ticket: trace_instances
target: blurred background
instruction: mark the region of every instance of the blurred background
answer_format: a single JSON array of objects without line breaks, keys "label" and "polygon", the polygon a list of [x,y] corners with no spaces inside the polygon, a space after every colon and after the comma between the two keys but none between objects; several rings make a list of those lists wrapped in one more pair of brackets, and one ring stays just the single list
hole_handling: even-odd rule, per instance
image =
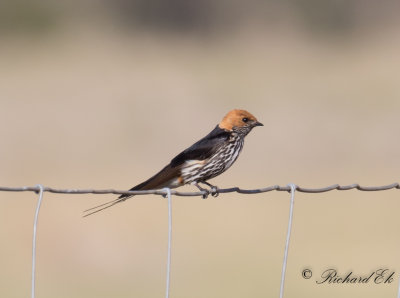
[{"label": "blurred background", "polygon": [[[239,108],[252,112],[265,126],[254,130],[247,138],[245,147],[237,163],[225,174],[210,181],[220,187],[238,186],[249,189],[292,182],[305,187],[319,187],[336,184],[384,185],[399,181],[400,36],[399,27],[400,2],[363,0],[199,1],[176,0],[54,1],[3,0],[0,4],[0,185],[5,186],[43,185],[59,188],[127,189],[150,177],[178,153],[209,132],[230,109]],[[157,196],[140,196],[88,218],[81,218],[83,210],[113,199],[111,195],[70,195],[46,193],[39,218],[37,265],[37,297],[164,297],[167,238],[167,201]],[[399,191],[363,192],[354,190],[319,194],[297,194],[284,297],[396,297],[400,269],[399,208]],[[289,204],[289,193],[271,192],[258,195],[225,194],[210,199],[173,197],[174,218],[171,293],[173,298],[278,297]],[[0,297],[29,297],[30,291],[32,222],[37,199],[33,193],[0,193]],[[328,268],[335,268],[342,274],[368,275],[376,269],[385,268],[396,272],[391,284],[317,285],[315,279]],[[300,274],[305,267],[313,270],[313,278],[305,281]]]}]

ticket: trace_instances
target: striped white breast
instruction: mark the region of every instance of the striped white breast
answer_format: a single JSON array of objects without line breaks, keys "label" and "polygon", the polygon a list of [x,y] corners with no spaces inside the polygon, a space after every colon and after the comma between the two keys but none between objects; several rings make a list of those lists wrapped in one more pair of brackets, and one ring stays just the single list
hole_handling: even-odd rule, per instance
[{"label": "striped white breast", "polygon": [[212,155],[209,159],[200,161],[201,160],[190,160],[185,162],[182,168],[181,173],[183,180],[185,184],[202,181],[205,181],[214,177],[222,173],[230,167],[231,167],[238,157],[243,147],[244,139],[238,136],[231,138],[227,143],[219,148],[216,153]]}]

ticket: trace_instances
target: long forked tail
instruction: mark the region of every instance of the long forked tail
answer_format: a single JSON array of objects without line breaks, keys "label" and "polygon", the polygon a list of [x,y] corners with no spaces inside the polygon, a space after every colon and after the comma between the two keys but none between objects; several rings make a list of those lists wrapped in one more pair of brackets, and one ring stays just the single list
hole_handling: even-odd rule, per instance
[{"label": "long forked tail", "polygon": [[[88,216],[96,213],[109,208],[117,204],[122,202],[131,197],[135,195],[125,194],[123,194],[118,197],[118,198],[94,207],[84,210],[83,213],[87,213],[83,215],[83,217],[87,217]],[[130,191],[135,190],[142,190],[142,183],[130,189]]]},{"label": "long forked tail", "polygon": [[96,213],[111,207],[117,204],[126,200],[126,198],[122,198],[120,197],[116,199],[102,204],[85,210],[82,212],[84,213],[83,217],[87,217],[88,216]]},{"label": "long forked tail", "polygon": [[[158,173],[142,183],[141,183],[130,189],[130,191],[140,190],[144,190],[159,189],[165,187],[175,187],[179,185],[176,185],[179,175],[179,168],[173,168],[170,164],[165,167]],[[127,194],[121,194],[118,198],[100,205],[93,207],[83,211],[84,213],[83,218],[88,216],[109,208],[113,206],[126,200],[135,195]]]}]

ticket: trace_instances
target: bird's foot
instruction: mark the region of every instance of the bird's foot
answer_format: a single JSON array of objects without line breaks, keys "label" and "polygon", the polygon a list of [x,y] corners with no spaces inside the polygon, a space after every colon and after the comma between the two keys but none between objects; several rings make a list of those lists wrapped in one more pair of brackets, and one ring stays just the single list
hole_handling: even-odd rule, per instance
[{"label": "bird's foot", "polygon": [[211,184],[207,182],[201,182],[204,184],[208,185],[210,187],[210,191],[209,191],[212,196],[214,197],[218,197],[219,193],[218,191],[218,187]]},{"label": "bird's foot", "polygon": [[198,185],[198,183],[194,183],[195,186],[203,193],[202,197],[203,199],[207,199],[210,193],[210,191]]},{"label": "bird's foot", "polygon": [[219,193],[218,188],[217,186],[213,186],[212,188],[211,186],[211,195],[214,197],[218,197]]},{"label": "bird's foot", "polygon": [[203,199],[207,199],[210,193],[211,192],[207,189],[203,188],[199,188],[202,193],[203,193],[202,197]]},{"label": "bird's foot", "polygon": [[203,193],[202,197],[203,199],[207,199],[210,193],[210,191],[204,188],[199,188],[202,193]]}]

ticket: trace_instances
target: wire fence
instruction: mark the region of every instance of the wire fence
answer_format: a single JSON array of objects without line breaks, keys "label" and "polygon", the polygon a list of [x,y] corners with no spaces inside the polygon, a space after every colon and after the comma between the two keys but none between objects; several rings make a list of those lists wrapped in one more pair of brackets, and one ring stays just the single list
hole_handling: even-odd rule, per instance
[{"label": "wire fence", "polygon": [[[142,195],[151,194],[166,195],[167,193],[165,189],[155,190],[125,191],[123,190],[105,189],[100,190],[92,189],[60,189],[37,185],[38,186],[14,187],[0,187],[0,191],[21,192],[28,191],[39,192],[42,186],[44,192],[70,194],[123,194]],[[343,185],[335,184],[326,187],[318,188],[307,188],[295,185],[295,189],[297,192],[310,193],[321,193],[336,190],[349,190],[356,189],[362,191],[380,191],[392,189],[400,189],[400,183],[392,183],[392,184],[381,186],[362,186],[358,184]],[[243,194],[254,194],[275,191],[284,191],[291,192],[291,186],[289,185],[284,186],[274,185],[269,187],[254,189],[242,189],[238,187],[234,187],[222,189],[218,189],[218,193],[228,193],[235,192]],[[180,192],[175,190],[171,190],[171,195],[182,196],[200,196],[207,195],[206,191],[190,192]]]},{"label": "wire fence", "polygon": [[[243,189],[236,187],[222,189],[218,189],[217,193],[205,190],[196,192],[181,192],[167,188],[157,190],[127,191],[108,189],[99,190],[95,189],[59,189],[43,186],[39,184],[35,186],[15,187],[4,187],[0,186],[0,191],[9,192],[34,192],[38,194],[38,200],[34,218],[32,246],[32,264],[31,287],[31,298],[35,298],[36,278],[36,244],[37,226],[41,204],[45,192],[64,194],[120,194],[143,195],[154,194],[163,196],[168,198],[168,244],[167,251],[166,288],[165,297],[169,298],[170,292],[171,253],[172,249],[172,195],[179,196],[199,196],[206,197],[210,194],[214,195],[222,193],[228,193],[255,194],[273,191],[285,191],[290,193],[290,204],[288,224],[281,275],[280,292],[279,297],[284,298],[285,279],[293,217],[294,207],[295,192],[312,193],[321,193],[335,190],[342,191],[355,189],[361,191],[381,191],[393,189],[400,189],[400,183],[394,183],[382,186],[362,186],[358,184],[342,185],[336,184],[320,188],[305,188],[291,183],[285,186],[274,185],[269,187],[254,189]],[[400,279],[399,277],[397,294],[397,298],[400,298]]]}]

